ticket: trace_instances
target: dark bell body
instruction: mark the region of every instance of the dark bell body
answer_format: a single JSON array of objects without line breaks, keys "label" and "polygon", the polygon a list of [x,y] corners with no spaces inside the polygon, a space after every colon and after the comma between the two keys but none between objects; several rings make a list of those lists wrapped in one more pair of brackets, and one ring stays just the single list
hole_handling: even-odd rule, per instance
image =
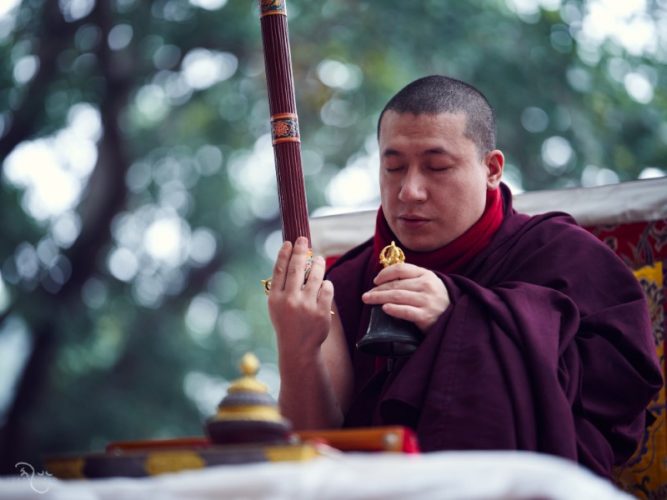
[{"label": "dark bell body", "polygon": [[385,313],[379,305],[372,306],[369,326],[365,335],[357,344],[357,348],[364,353],[389,357],[400,357],[407,356],[413,353],[421,342],[423,336],[415,324],[408,321],[392,317]]}]

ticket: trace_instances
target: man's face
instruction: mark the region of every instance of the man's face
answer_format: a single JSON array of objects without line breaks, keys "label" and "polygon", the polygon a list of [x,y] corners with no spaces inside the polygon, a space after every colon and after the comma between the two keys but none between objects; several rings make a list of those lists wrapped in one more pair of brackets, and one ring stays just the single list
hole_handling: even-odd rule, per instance
[{"label": "man's face", "polygon": [[495,150],[482,157],[475,143],[464,135],[467,117],[462,113],[422,114],[400,113],[388,110],[382,118],[379,138],[380,156],[380,183],[382,207],[389,226],[404,246],[413,251],[431,251],[444,246],[462,234],[480,218],[485,209],[487,188],[495,188],[499,184],[504,161],[501,151]]}]

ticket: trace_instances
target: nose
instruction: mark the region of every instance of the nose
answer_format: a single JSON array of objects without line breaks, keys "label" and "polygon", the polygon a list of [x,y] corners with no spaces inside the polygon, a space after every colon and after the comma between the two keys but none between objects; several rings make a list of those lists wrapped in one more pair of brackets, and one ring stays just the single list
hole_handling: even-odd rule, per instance
[{"label": "nose", "polygon": [[427,194],[426,181],[418,169],[409,168],[405,174],[404,179],[403,177],[398,197],[401,202],[418,202],[426,200]]}]

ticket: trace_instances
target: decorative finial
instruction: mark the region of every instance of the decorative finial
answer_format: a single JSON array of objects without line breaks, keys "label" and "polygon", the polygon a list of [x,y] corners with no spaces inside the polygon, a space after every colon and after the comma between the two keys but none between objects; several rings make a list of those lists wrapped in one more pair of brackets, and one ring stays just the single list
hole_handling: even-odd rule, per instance
[{"label": "decorative finial", "polygon": [[241,371],[244,376],[251,377],[255,377],[259,371],[260,363],[258,359],[254,354],[249,352],[244,355],[241,360],[240,367]]},{"label": "decorative finial", "polygon": [[264,394],[268,392],[267,386],[255,378],[260,368],[260,363],[257,357],[252,353],[246,353],[242,358],[240,364],[240,370],[243,376],[240,378],[232,382],[228,389],[228,394],[244,392],[260,393]]},{"label": "decorative finial", "polygon": [[390,245],[385,246],[380,253],[379,257],[379,261],[382,266],[385,267],[396,264],[405,262],[405,255],[401,248],[397,247],[393,240]]},{"label": "decorative finial", "polygon": [[232,382],[225,396],[218,406],[217,414],[208,420],[206,426],[207,432],[213,442],[220,444],[259,442],[287,442],[290,424],[280,415],[276,403],[268,393],[267,386],[255,378],[260,368],[260,363],[257,357],[251,353],[247,353],[241,358],[240,367],[243,376]]}]

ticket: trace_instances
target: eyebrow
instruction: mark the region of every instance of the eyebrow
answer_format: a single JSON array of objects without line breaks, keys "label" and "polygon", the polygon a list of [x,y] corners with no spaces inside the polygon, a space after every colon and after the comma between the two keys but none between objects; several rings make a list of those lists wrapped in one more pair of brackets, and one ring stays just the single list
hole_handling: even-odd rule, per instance
[{"label": "eyebrow", "polygon": [[[441,147],[433,147],[435,148],[430,148],[420,153],[420,156],[427,156],[444,155],[452,157],[454,156],[447,150]],[[403,155],[397,150],[391,148],[387,148],[382,154],[383,157],[398,157]]]},{"label": "eyebrow", "polygon": [[397,157],[402,155],[397,151],[397,150],[389,148],[389,149],[384,150],[382,154],[383,157]]}]

